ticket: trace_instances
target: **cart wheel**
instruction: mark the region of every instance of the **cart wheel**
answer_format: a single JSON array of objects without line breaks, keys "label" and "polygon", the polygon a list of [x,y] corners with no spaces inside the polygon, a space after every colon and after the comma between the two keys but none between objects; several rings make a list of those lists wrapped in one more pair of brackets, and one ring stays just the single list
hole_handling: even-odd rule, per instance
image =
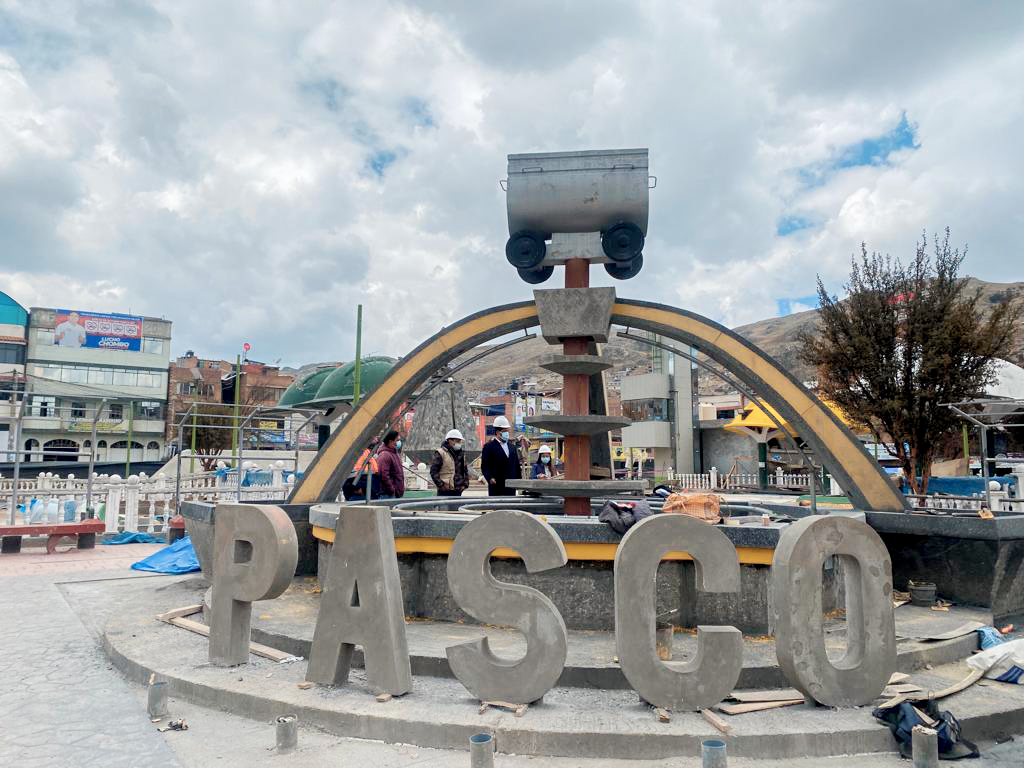
[{"label": "cart wheel", "polygon": [[543,236],[534,231],[522,230],[513,234],[507,242],[505,250],[507,260],[514,266],[520,269],[532,269],[538,266],[544,258],[546,253],[546,246]]},{"label": "cart wheel", "polygon": [[631,278],[637,275],[641,270],[643,263],[643,256],[642,253],[635,256],[630,262],[625,264],[614,262],[604,264],[605,269],[610,276],[616,279],[623,280]]},{"label": "cart wheel", "polygon": [[539,284],[544,282],[552,276],[555,267],[549,265],[538,269],[527,269],[519,268],[518,272],[521,279],[530,284]]},{"label": "cart wheel", "polygon": [[628,262],[643,251],[645,238],[639,227],[633,223],[621,222],[613,226],[602,234],[602,246],[605,253],[612,260],[618,262]]}]

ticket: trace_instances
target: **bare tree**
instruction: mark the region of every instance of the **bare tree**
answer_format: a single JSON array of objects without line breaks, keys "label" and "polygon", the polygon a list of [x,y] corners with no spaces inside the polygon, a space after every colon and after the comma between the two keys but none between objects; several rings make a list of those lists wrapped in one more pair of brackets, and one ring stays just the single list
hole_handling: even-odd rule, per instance
[{"label": "bare tree", "polygon": [[889,451],[900,460],[913,493],[926,493],[932,463],[941,444],[958,428],[958,418],[942,404],[979,397],[995,377],[994,359],[1013,356],[1014,332],[1024,310],[1020,302],[1008,301],[995,305],[987,315],[979,305],[981,292],[967,290],[967,278],[957,275],[967,252],[951,248],[948,227],[943,238],[934,237],[934,257],[928,254],[927,236],[923,235],[912,260],[906,265],[889,255],[869,254],[864,244],[859,258],[854,256],[845,300],[828,294],[819,276],[820,321],[817,329],[801,333],[803,360],[816,367],[821,392],[856,420],[866,424],[879,442],[890,446]]}]

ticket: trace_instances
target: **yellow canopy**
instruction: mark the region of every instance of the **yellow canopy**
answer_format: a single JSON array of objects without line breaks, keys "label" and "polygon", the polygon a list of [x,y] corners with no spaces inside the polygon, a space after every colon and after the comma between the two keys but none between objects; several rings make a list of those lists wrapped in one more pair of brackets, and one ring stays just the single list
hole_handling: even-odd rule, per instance
[{"label": "yellow canopy", "polygon": [[[770,433],[779,431],[776,423],[794,435],[798,434],[775,409],[766,404],[767,412],[758,405],[752,402],[746,405],[743,410],[736,414],[732,420],[724,426],[727,431],[754,436],[759,435],[766,440]],[[843,424],[849,427],[852,423],[844,413],[835,405],[829,401],[822,399],[823,404],[835,414]]]}]

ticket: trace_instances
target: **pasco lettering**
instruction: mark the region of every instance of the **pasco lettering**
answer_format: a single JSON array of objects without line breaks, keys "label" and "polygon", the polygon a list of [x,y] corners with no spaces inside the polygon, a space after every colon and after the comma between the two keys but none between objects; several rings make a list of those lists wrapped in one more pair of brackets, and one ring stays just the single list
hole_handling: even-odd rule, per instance
[{"label": "pasco lettering", "polygon": [[[880,694],[896,666],[891,562],[879,537],[865,522],[846,517],[810,516],[784,529],[774,554],[770,583],[778,660],[787,680],[808,698],[828,706],[864,706]],[[616,641],[622,670],[631,686],[649,703],[668,709],[695,710],[713,705],[733,690],[742,668],[742,634],[733,626],[698,626],[698,654],[688,662],[661,661],[655,653],[655,573],[663,554],[675,550],[688,552],[695,562],[697,589],[709,592],[740,592],[739,563],[734,545],[719,529],[682,515],[659,514],[635,524],[620,542],[614,564]],[[526,637],[526,654],[514,661],[494,656],[485,637],[445,648],[453,674],[478,698],[526,704],[536,700],[557,683],[567,656],[567,635],[563,618],[550,599],[534,588],[496,581],[490,571],[490,554],[500,546],[515,549],[530,573],[560,568],[566,563],[565,547],[549,523],[522,511],[488,512],[463,526],[454,542],[447,569],[449,587],[458,604],[478,621],[516,626]],[[353,645],[364,646],[369,682],[376,692],[406,693],[412,685],[390,508],[361,505],[341,507],[306,679],[339,685],[346,682]],[[215,665],[246,664],[251,601],[278,597],[288,585],[297,562],[298,542],[290,519],[280,508],[270,505],[221,504],[216,508],[210,658]],[[833,556],[842,560],[846,579],[848,642],[844,657],[833,662],[826,655],[821,613],[823,561]]]}]

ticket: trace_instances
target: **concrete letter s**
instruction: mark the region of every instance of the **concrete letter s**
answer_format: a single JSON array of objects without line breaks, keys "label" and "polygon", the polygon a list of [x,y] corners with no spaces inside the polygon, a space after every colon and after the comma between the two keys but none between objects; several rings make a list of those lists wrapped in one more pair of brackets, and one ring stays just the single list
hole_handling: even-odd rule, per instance
[{"label": "concrete letter s", "polygon": [[471,616],[484,623],[512,625],[525,635],[528,650],[522,658],[515,661],[499,658],[490,650],[487,637],[445,648],[452,672],[472,694],[481,700],[500,700],[516,703],[528,703],[538,700],[555,684],[563,669],[567,652],[567,631],[562,616],[549,598],[533,588],[496,581],[491,572],[490,555],[498,547],[505,546],[517,550],[530,573],[562,567],[567,561],[564,545],[548,523],[525,512],[514,510],[503,510],[484,514],[465,525],[456,538],[447,565],[449,586],[458,605]]},{"label": "concrete letter s", "polygon": [[209,644],[209,659],[214,665],[229,666],[247,663],[249,653],[251,606],[252,601],[276,598],[284,592],[294,575],[298,558],[298,546],[294,525],[286,513],[275,505],[229,504],[217,505],[214,520],[214,553]]},{"label": "concrete letter s", "polygon": [[738,592],[740,588],[739,560],[735,547],[722,532],[693,518],[676,514],[662,514],[646,518],[629,529],[619,545],[614,562],[615,624],[617,650],[622,671],[631,685],[644,700],[658,707],[693,710],[709,707],[725,698],[734,688],[742,668],[742,634],[732,626],[698,626],[698,651],[690,662],[664,662],[657,658],[655,640],[655,593],[657,569],[661,558],[670,551],[686,551],[695,563],[697,588],[709,592]]}]

